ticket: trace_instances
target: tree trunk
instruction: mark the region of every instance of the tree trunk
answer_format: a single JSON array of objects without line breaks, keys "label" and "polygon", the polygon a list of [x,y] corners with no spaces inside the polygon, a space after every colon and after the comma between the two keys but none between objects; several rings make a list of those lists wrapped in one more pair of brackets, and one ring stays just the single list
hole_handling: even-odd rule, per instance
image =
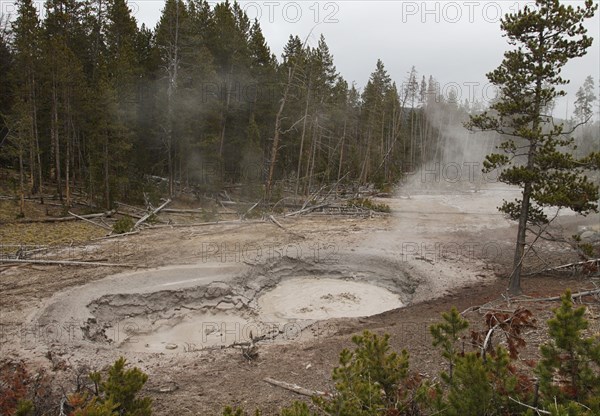
[{"label": "tree trunk", "polygon": [[[518,295],[522,293],[521,285],[520,285],[523,260],[525,251],[527,226],[530,207],[530,201],[532,193],[532,183],[528,180],[524,185],[519,221],[517,239],[515,250],[513,273],[511,275],[508,289],[510,294],[514,295]],[[542,75],[538,75],[536,85],[534,100],[534,118],[532,122],[532,131],[537,133],[539,127],[540,121],[542,82]],[[531,172],[535,166],[536,142],[535,137],[530,139],[530,144],[528,152],[527,170]],[[540,57],[537,63],[538,68],[540,69],[539,74],[543,73],[542,69],[544,65],[543,57]],[[538,37],[539,45],[544,46],[544,35],[541,31]]]},{"label": "tree trunk", "polygon": [[109,170],[109,161],[108,142],[108,138],[107,136],[104,146],[104,156],[105,160],[104,167],[104,177],[105,199],[105,206],[107,210],[110,210],[110,193]]},{"label": "tree trunk", "polygon": [[231,64],[229,73],[226,80],[226,98],[225,107],[221,114],[221,127],[220,140],[219,157],[223,158],[224,147],[227,118],[228,113],[230,104],[231,91],[230,86],[233,73],[233,64]]},{"label": "tree trunk", "polygon": [[54,79],[52,95],[52,120],[51,124],[52,132],[52,141],[54,149],[53,155],[54,161],[54,177],[56,181],[58,195],[61,202],[62,202],[62,185],[61,174],[60,151],[59,127],[58,106],[58,101],[56,81]]},{"label": "tree trunk", "polygon": [[275,128],[272,147],[271,150],[271,156],[268,175],[265,188],[265,192],[266,200],[270,198],[275,165],[277,160],[277,155],[280,137],[281,119],[282,115],[287,99],[291,85],[293,75],[293,71],[291,67],[288,72],[288,81],[282,98],[280,102],[280,106],[275,119]]},{"label": "tree trunk", "polygon": [[310,97],[310,91],[311,87],[310,83],[309,83],[305,108],[303,123],[301,138],[300,148],[298,157],[298,161],[296,182],[295,195],[298,195],[300,180],[302,160],[302,156],[303,152],[305,138],[306,126]]},{"label": "tree trunk", "polygon": [[340,155],[338,169],[337,181],[339,182],[341,178],[342,168],[343,165],[344,147],[346,135],[347,117],[344,121],[343,135],[342,136],[340,148]]},{"label": "tree trunk", "polygon": [[21,138],[19,138],[20,143],[19,144],[19,176],[20,190],[19,213],[19,217],[24,217],[24,207],[25,203],[24,192],[24,175],[23,152],[23,146]]},{"label": "tree trunk", "polygon": [[319,135],[318,128],[318,117],[317,117],[314,124],[313,133],[312,147],[311,156],[309,159],[310,163],[310,167],[308,173],[309,178],[307,190],[307,196],[311,193],[312,182],[314,173],[316,153],[318,136]]}]

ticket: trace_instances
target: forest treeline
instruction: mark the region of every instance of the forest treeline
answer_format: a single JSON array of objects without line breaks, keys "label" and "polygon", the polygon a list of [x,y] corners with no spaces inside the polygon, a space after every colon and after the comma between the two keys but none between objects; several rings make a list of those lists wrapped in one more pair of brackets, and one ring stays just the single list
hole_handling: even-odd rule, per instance
[{"label": "forest treeline", "polygon": [[338,72],[324,36],[314,46],[297,36],[290,36],[280,60],[271,51],[257,22],[252,22],[237,3],[223,2],[212,7],[204,0],[167,0],[155,29],[139,26],[125,0],[46,0],[42,19],[32,0],[17,0],[15,16],[5,16],[0,44],[1,132],[0,163],[21,172],[17,187],[27,194],[55,193],[68,207],[74,192],[85,194],[90,202],[110,208],[115,200],[140,201],[150,178],[158,179],[169,196],[191,187],[202,192],[218,190],[225,183],[244,183],[244,192],[270,197],[284,186],[301,195],[326,183],[373,183],[381,187],[399,180],[404,173],[441,154],[445,137],[443,127],[460,125],[466,118],[469,104],[458,103],[453,92],[444,97],[435,78],[418,74],[414,67],[396,84],[379,60],[363,90],[347,82]]}]

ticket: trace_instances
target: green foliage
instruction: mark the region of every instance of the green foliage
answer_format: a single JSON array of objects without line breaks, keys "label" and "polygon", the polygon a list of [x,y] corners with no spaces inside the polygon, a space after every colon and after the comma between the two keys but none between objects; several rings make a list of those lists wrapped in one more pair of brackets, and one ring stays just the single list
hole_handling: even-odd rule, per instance
[{"label": "green foliage", "polygon": [[243,416],[245,415],[242,409],[241,408],[237,408],[233,409],[232,407],[227,406],[223,411],[222,416]]},{"label": "green foliage", "polygon": [[550,342],[541,346],[540,350],[542,357],[536,370],[540,380],[540,390],[542,397],[550,405],[555,398],[561,403],[565,403],[570,400],[580,403],[590,408],[595,412],[600,413],[600,339],[592,337],[585,337],[584,332],[588,327],[588,323],[584,316],[586,307],[573,308],[573,302],[569,290],[561,298],[561,306],[554,310],[554,317],[548,321]]},{"label": "green foliage", "polygon": [[447,396],[446,401],[442,403],[442,408],[448,416],[474,415],[493,415],[520,414],[520,406],[508,398],[520,399],[523,394],[518,388],[517,378],[513,373],[508,352],[503,347],[498,347],[493,357],[484,361],[478,353],[468,353],[457,358],[454,374]]},{"label": "green foliage", "polygon": [[281,416],[315,416],[316,414],[310,411],[307,404],[302,402],[294,402],[290,407],[284,408],[281,412]]},{"label": "green foliage", "polygon": [[443,322],[430,326],[430,332],[433,338],[433,347],[441,347],[442,351],[442,355],[447,361],[449,365],[449,373],[442,372],[441,377],[448,383],[452,382],[454,366],[459,354],[456,344],[460,339],[460,334],[470,326],[467,321],[462,318],[456,308],[452,308],[449,312],[442,313]]},{"label": "green foliage", "polygon": [[78,408],[73,412],[73,416],[120,416],[120,414],[117,410],[119,406],[115,404],[110,400],[100,400],[95,396],[84,408]]},{"label": "green foliage", "polygon": [[[229,406],[226,406],[222,413],[222,416],[245,416],[248,414],[241,408],[233,408]],[[254,413],[253,415],[256,416],[261,416],[262,412],[261,412],[257,409]]]},{"label": "green foliage", "polygon": [[118,234],[129,232],[133,229],[134,223],[131,217],[123,217],[116,221],[114,225],[113,226],[113,233]]},{"label": "green foliage", "polygon": [[402,351],[400,355],[390,351],[388,334],[381,337],[366,331],[362,335],[353,337],[352,341],[357,347],[354,351],[344,350],[340,353],[339,366],[334,369],[332,378],[335,383],[335,392],[332,398],[315,398],[315,404],[327,414],[342,414],[350,416],[374,415],[388,408],[393,408],[397,401],[400,382],[408,376],[408,362],[409,356],[406,351]]},{"label": "green foliage", "polygon": [[34,406],[33,402],[29,400],[21,400],[23,401],[19,401],[17,407],[15,411],[15,416],[30,416],[34,414],[35,407]]},{"label": "green foliage", "polygon": [[90,379],[94,384],[95,397],[84,405],[85,398],[75,397],[71,401],[80,405],[76,408],[75,416],[148,416],[152,414],[151,399],[146,397],[142,398],[138,397],[140,392],[149,377],[137,368],[125,369],[126,360],[121,357],[109,368],[107,378],[103,381],[101,373],[93,372],[89,374]]}]

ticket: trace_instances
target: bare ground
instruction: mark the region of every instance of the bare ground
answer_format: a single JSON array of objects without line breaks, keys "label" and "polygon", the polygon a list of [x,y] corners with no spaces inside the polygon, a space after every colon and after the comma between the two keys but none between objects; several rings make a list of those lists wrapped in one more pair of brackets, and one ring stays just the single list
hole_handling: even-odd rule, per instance
[{"label": "bare ground", "polygon": [[[152,229],[132,236],[72,246],[58,253],[44,254],[74,260],[97,259],[145,266],[132,274],[115,268],[25,265],[6,265],[0,268],[0,322],[2,329],[0,349],[3,359],[25,359],[31,367],[47,368],[65,389],[71,389],[77,372],[105,367],[122,355],[149,374],[146,392],[154,398],[155,414],[199,415],[216,414],[226,405],[242,405],[250,410],[259,407],[269,414],[296,399],[307,399],[263,382],[265,376],[323,391],[331,388],[330,375],[342,348],[351,347],[350,335],[366,330],[390,334],[393,348],[409,350],[413,369],[434,377],[442,366],[439,354],[431,347],[428,326],[439,320],[439,314],[455,305],[460,312],[478,304],[500,309],[513,309],[518,305],[504,296],[515,228],[493,210],[502,194],[484,193],[408,196],[404,195],[385,201],[392,207],[392,215],[364,218],[322,215],[279,219],[286,231],[269,222],[201,227]],[[281,337],[259,343],[259,358],[247,361],[237,348],[192,348],[180,345],[173,350],[135,348],[103,339],[80,339],[84,329],[89,331],[90,311],[82,309],[111,292],[120,295],[109,300],[122,299],[121,305],[140,306],[125,294],[139,294],[150,310],[172,295],[171,303],[181,301],[172,292],[188,295],[192,287],[200,287],[214,276],[228,288],[249,288],[258,281],[257,292],[276,286],[283,276],[289,278],[310,275],[369,283],[393,291],[406,306],[373,316],[302,322],[300,339]],[[532,298],[559,294],[567,288],[577,291],[594,286],[588,277],[540,275],[523,279],[523,290]],[[518,304],[532,309],[540,325],[525,336],[530,341],[522,358],[535,358],[538,344],[543,341],[544,324],[556,302],[524,302]],[[558,265],[572,258],[569,252],[556,245],[544,245],[528,260],[529,270],[544,268],[543,259]],[[188,311],[175,311],[177,305],[169,304],[162,309],[143,314],[131,309],[124,313],[140,316],[155,316],[153,322],[169,322],[169,316],[183,320]],[[565,215],[559,222],[567,236],[580,225],[597,223],[597,217],[585,219]],[[592,333],[599,331],[598,304],[592,304],[588,313]],[[484,309],[465,314],[474,323],[483,321]],[[75,323],[66,329],[51,320],[61,315]],[[217,310],[235,322],[235,311]],[[110,321],[113,334],[121,316]],[[194,301],[206,302],[206,292]],[[158,290],[152,289],[157,285],[171,285]],[[229,336],[242,338],[238,330]],[[207,265],[217,265],[208,273]],[[167,312],[176,315],[157,316]],[[178,269],[173,265],[188,265]]]}]

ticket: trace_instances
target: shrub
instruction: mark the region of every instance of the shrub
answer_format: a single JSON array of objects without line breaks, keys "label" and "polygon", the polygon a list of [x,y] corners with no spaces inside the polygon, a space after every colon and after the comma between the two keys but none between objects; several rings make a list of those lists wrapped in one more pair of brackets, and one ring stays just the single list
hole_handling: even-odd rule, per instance
[{"label": "shrub", "polygon": [[[554,398],[560,403],[565,403],[571,400],[587,406],[593,414],[600,414],[600,342],[599,338],[584,337],[583,333],[588,327],[588,321],[584,318],[585,310],[584,306],[574,309],[570,291],[567,291],[561,298],[561,307],[554,309],[554,317],[548,321],[549,333],[551,340],[540,348],[542,358],[536,369],[540,382],[540,391],[542,398],[551,409]],[[571,414],[571,412],[566,412],[562,414]],[[575,408],[582,410],[581,406]]]},{"label": "shrub", "polygon": [[364,416],[378,414],[388,408],[394,407],[397,401],[400,382],[407,377],[409,354],[403,350],[400,355],[390,351],[388,334],[381,337],[366,331],[362,335],[353,337],[352,341],[357,347],[354,352],[345,349],[340,353],[339,366],[334,369],[332,377],[335,384],[335,392],[331,398],[315,398],[315,404],[327,414],[341,414],[349,416]]},{"label": "shrub", "polygon": [[113,232],[117,234],[122,234],[128,232],[129,232],[133,229],[134,225],[134,223],[131,217],[124,217],[116,221],[116,222],[113,226]]},{"label": "shrub", "polygon": [[81,404],[86,402],[85,397],[77,396],[71,397],[70,404],[75,407],[74,416],[151,416],[151,399],[146,397],[142,398],[137,397],[139,393],[148,379],[147,375],[137,368],[125,370],[126,361],[122,356],[110,367],[106,381],[102,381],[102,374],[93,371],[89,376],[94,385],[94,397],[84,405]]},{"label": "shrub", "polygon": [[442,350],[442,356],[448,361],[449,369],[449,373],[442,372],[441,377],[448,383],[452,382],[454,366],[458,355],[458,351],[455,344],[460,340],[460,333],[467,329],[469,325],[467,321],[463,319],[456,309],[452,308],[448,313],[442,313],[443,322],[430,326],[430,332],[433,338],[433,347],[441,346]]}]

